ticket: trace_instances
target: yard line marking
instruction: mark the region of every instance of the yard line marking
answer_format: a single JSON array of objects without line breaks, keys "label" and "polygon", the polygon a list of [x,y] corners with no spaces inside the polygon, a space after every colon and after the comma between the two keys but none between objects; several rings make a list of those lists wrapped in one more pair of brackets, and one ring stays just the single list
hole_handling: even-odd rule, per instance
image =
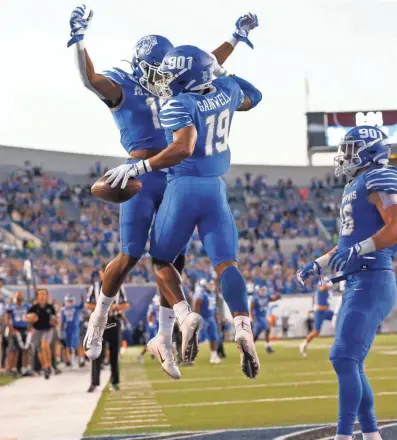
[{"label": "yard line marking", "polygon": [[[123,411],[123,415],[126,414],[136,415],[143,414],[149,414],[162,413],[161,407],[157,409],[151,409],[133,410]],[[104,410],[105,414],[109,409],[109,415],[114,411],[120,411],[120,408],[118,407],[116,408],[105,408]]]},{"label": "yard line marking", "polygon": [[100,422],[97,424],[102,425],[122,424],[133,423],[131,424],[150,422],[166,422],[166,418],[146,418],[144,419],[133,419],[119,420],[113,421],[115,422],[109,421]]},{"label": "yard line marking", "polygon": [[[156,424],[150,425],[144,424],[142,425],[131,425],[127,426],[109,427],[105,428],[110,431],[124,430],[127,429],[134,429],[153,428],[168,428],[172,426],[169,424]],[[102,426],[101,429],[103,429]]]},{"label": "yard line marking", "polygon": [[[211,378],[209,377],[197,378],[183,379],[183,383],[205,382],[222,381],[234,379],[230,374],[228,377],[215,377]],[[297,376],[313,376],[313,371],[306,372],[290,373],[283,373],[278,376],[288,376],[292,377]],[[123,389],[133,388],[144,383],[147,384],[147,382],[137,381],[129,381],[129,383],[123,386]],[[170,378],[164,380],[160,379],[151,381],[151,384],[173,384]],[[325,371],[316,371],[315,374],[318,375],[335,375],[335,371],[330,369]],[[384,368],[369,368],[364,370],[367,373],[371,372],[384,371]],[[386,369],[389,371],[397,371],[397,367],[391,367]],[[242,381],[244,380],[239,373],[235,378]]]},{"label": "yard line marking", "polygon": [[[325,395],[323,396],[304,396],[294,397],[272,398],[262,399],[246,400],[230,401],[208,402],[186,403],[182,404],[162,405],[161,404],[161,408],[169,408],[188,407],[209,406],[226,405],[241,404],[266,403],[275,402],[298,401],[314,400],[318,399],[322,400],[331,399],[335,399],[339,397],[336,395]],[[384,396],[397,395],[397,391],[395,392],[381,392],[374,395],[378,396]]]},{"label": "yard line marking", "polygon": [[[322,384],[337,383],[335,378],[335,380],[322,380],[312,381],[290,382],[268,383],[262,384],[240,385],[236,385],[228,386],[192,388],[159,390],[155,393],[177,393],[203,391],[219,391],[241,389],[263,388],[273,387],[296,386],[318,384]],[[374,376],[368,378],[371,380],[384,380],[395,379],[395,376],[380,377]]]}]

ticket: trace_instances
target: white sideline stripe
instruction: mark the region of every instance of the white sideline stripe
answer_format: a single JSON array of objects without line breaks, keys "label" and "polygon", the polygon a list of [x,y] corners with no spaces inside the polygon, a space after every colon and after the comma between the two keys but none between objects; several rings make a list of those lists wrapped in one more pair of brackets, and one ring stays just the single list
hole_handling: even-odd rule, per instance
[{"label": "white sideline stripe", "polygon": [[[317,384],[323,384],[336,383],[335,380],[318,380],[316,381],[287,382],[273,383],[262,384],[242,385],[231,386],[217,387],[212,387],[192,388],[180,389],[158,390],[157,393],[178,393],[202,391],[210,391],[244,389],[261,388],[274,387],[297,386]],[[391,376],[383,377],[374,376],[368,378],[373,381],[380,380],[384,380],[395,379],[395,376]]]},{"label": "white sideline stripe", "polygon": [[[333,425],[330,424],[319,427],[313,428],[306,430],[288,434],[286,435],[280,436],[274,439],[275,440],[287,440],[294,437],[295,436],[308,433],[315,432],[320,429],[329,427],[336,426],[334,425]],[[332,440],[334,439],[334,436],[332,436]]]},{"label": "white sideline stripe", "polygon": [[[211,378],[207,377],[199,378],[183,379],[183,383],[205,382],[222,381],[234,379],[238,379],[245,380],[241,377],[241,373],[235,375],[237,376],[228,375],[228,377],[215,377]],[[283,373],[278,376],[286,376],[290,377],[299,376],[312,376],[314,371],[305,371],[307,372],[289,373]],[[141,386],[141,384],[145,384],[148,382],[134,381],[129,381],[128,385],[123,386],[123,389],[136,388],[136,386]],[[171,384],[173,383],[169,378],[164,380],[155,380],[151,381],[151,384]],[[318,375],[335,375],[335,372],[332,370],[316,371],[315,374]],[[381,371],[386,370],[383,368],[369,368],[365,369],[365,373]],[[397,371],[397,367],[386,368],[389,371]]]},{"label": "white sideline stripe", "polygon": [[[165,405],[159,405],[163,408],[193,407],[206,406],[230,405],[237,404],[269,403],[272,402],[300,401],[312,400],[321,399],[319,400],[335,399],[339,396],[336,395],[326,395],[322,396],[306,396],[294,397],[274,398],[260,399],[246,400],[230,401],[208,402],[187,403],[183,404]],[[395,392],[381,392],[374,395],[378,396],[384,396],[397,395],[397,391]]]},{"label": "white sideline stripe", "polygon": [[219,434],[228,432],[228,430],[216,430],[218,431],[201,432],[197,433],[185,434],[177,435],[173,437],[167,437],[167,440],[180,440],[193,438],[198,437],[200,437],[209,433],[212,435],[215,434]]},{"label": "white sideline stripe", "polygon": [[[383,425],[379,427],[381,431],[385,428],[387,428],[397,426],[396,422],[391,424]],[[330,436],[332,437],[325,437],[318,440],[334,440],[334,436]],[[361,431],[359,430],[355,431],[354,430],[353,434],[361,434]],[[277,440],[276,438],[275,440]],[[282,440],[281,438],[280,440]]]}]

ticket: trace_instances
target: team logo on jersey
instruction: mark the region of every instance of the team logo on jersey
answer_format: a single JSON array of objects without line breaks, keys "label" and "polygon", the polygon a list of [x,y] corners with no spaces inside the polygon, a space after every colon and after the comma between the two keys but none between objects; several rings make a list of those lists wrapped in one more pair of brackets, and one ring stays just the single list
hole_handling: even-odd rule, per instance
[{"label": "team logo on jersey", "polygon": [[136,85],[134,89],[134,95],[139,96],[144,96],[144,93],[141,87],[137,85]]},{"label": "team logo on jersey", "polygon": [[151,35],[149,36],[144,37],[138,42],[137,47],[137,52],[141,55],[149,55],[151,52],[153,48],[157,43],[157,40],[155,36]]}]

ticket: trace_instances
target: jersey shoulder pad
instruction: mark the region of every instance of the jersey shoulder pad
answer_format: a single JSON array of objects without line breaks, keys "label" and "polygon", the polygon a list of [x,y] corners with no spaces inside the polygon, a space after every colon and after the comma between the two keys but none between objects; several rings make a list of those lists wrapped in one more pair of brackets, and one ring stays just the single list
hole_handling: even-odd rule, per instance
[{"label": "jersey shoulder pad", "polygon": [[181,95],[170,99],[163,105],[159,114],[159,118],[162,126],[165,129],[175,131],[185,127],[194,125],[192,114],[193,110],[191,101],[188,96]]},{"label": "jersey shoulder pad", "polygon": [[121,69],[116,67],[104,71],[103,70],[102,75],[108,78],[114,82],[122,86],[129,84],[135,81],[133,81],[128,73]]},{"label": "jersey shoulder pad", "polygon": [[392,166],[382,166],[384,167],[377,168],[367,171],[364,175],[366,187],[369,192],[376,192],[397,193],[397,168]]}]

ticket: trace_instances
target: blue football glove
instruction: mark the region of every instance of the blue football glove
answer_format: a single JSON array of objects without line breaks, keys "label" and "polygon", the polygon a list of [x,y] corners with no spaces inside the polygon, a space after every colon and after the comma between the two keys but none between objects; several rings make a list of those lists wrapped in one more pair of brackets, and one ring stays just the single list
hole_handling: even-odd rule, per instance
[{"label": "blue football glove", "polygon": [[254,14],[249,13],[239,18],[236,22],[236,29],[234,33],[233,32],[233,37],[237,40],[245,43],[253,49],[254,47],[250,40],[248,38],[250,31],[258,26],[258,17]]},{"label": "blue football glove", "polygon": [[93,16],[93,11],[91,10],[87,11],[86,5],[80,5],[74,9],[71,15],[70,21],[70,25],[71,31],[70,35],[72,38],[68,41],[67,46],[68,47],[82,40],[91,20]]},{"label": "blue football glove", "polygon": [[303,286],[304,286],[306,280],[310,277],[316,275],[320,275],[321,273],[321,267],[315,260],[311,262],[303,265],[298,268],[297,274],[296,276],[299,283]]},{"label": "blue football glove", "polygon": [[332,271],[338,272],[343,272],[347,265],[353,262],[357,259],[362,248],[360,244],[357,244],[349,248],[344,248],[336,250],[330,260],[328,264]]}]

